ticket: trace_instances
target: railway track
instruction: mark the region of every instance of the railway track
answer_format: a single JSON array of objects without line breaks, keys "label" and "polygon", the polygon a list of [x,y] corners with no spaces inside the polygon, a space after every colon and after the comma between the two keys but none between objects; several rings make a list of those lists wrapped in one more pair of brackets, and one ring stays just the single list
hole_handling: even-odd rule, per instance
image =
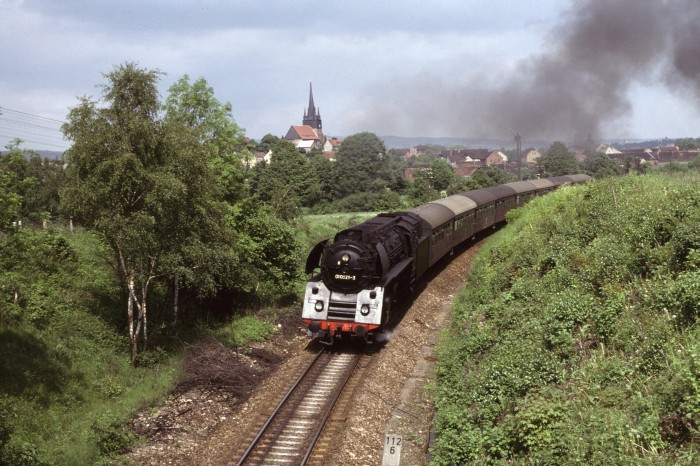
[{"label": "railway track", "polygon": [[[363,357],[363,351],[343,352],[335,352],[323,348],[312,360],[301,375],[267,418],[255,437],[249,444],[244,452],[239,454],[238,466],[249,465],[301,465],[316,463],[319,455],[323,455],[323,451],[314,453],[314,447],[320,439],[336,405],[344,390]],[[323,437],[326,445],[329,441],[328,428]],[[350,397],[345,390],[345,398]],[[347,405],[347,401],[341,405]]]}]

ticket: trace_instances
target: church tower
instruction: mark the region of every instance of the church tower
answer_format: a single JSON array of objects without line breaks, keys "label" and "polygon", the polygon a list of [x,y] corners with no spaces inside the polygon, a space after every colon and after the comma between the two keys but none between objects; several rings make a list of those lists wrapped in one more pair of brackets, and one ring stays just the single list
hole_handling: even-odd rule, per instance
[{"label": "church tower", "polygon": [[309,108],[304,110],[303,125],[307,125],[315,129],[322,133],[322,123],[320,115],[320,110],[316,108],[315,109],[313,97],[312,86],[310,82]]}]

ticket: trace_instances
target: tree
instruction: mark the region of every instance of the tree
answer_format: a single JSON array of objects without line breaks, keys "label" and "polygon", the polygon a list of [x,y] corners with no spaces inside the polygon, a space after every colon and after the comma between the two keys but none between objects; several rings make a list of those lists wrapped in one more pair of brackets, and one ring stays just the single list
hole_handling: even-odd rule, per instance
[{"label": "tree", "polygon": [[329,160],[322,155],[312,157],[308,159],[308,170],[311,177],[311,181],[307,196],[303,201],[304,206],[313,208],[319,205],[326,205],[333,201],[334,188],[333,188],[336,177],[336,163]]},{"label": "tree", "polygon": [[490,167],[488,168],[476,170],[471,177],[463,179],[449,187],[448,194],[454,194],[460,192],[484,188],[508,183],[517,181],[517,176],[513,174],[496,167]]},{"label": "tree", "polygon": [[102,88],[102,103],[85,97],[69,113],[63,132],[74,143],[67,152],[68,168],[66,188],[62,191],[62,208],[84,226],[101,233],[113,251],[115,266],[123,281],[127,295],[127,314],[132,364],[136,365],[139,340],[145,349],[148,342],[148,291],[154,280],[167,263],[177,263],[185,245],[206,241],[206,234],[223,221],[224,210],[214,200],[218,184],[212,173],[210,161],[207,157],[209,146],[200,140],[201,133],[186,124],[182,118],[159,119],[160,104],[156,85],[160,75],[160,71],[142,69],[131,63],[126,63],[105,74],[107,82]]},{"label": "tree", "polygon": [[602,178],[612,176],[618,176],[622,174],[622,168],[613,160],[603,153],[596,153],[587,158],[583,163],[582,167],[585,173],[595,178]]},{"label": "tree", "polygon": [[408,190],[408,195],[411,199],[414,206],[416,206],[430,202],[438,198],[439,194],[431,185],[430,173],[426,170],[417,170],[415,173],[414,178]]},{"label": "tree", "polygon": [[274,146],[280,139],[280,138],[269,133],[262,137],[260,143],[258,143],[256,147],[256,151],[266,153],[271,150]]},{"label": "tree", "polygon": [[21,203],[21,197],[11,188],[14,181],[12,174],[5,171],[0,167],[0,231],[8,230],[10,227],[13,221],[16,221]]},{"label": "tree", "polygon": [[689,168],[694,169],[700,169],[700,155],[698,155],[692,160],[688,163]]},{"label": "tree", "polygon": [[357,192],[378,192],[385,189],[388,181],[386,149],[383,142],[373,133],[365,132],[347,137],[343,142],[337,154],[337,178],[336,183],[337,197],[341,198]]},{"label": "tree", "polygon": [[169,94],[163,107],[166,112],[166,120],[178,120],[184,125],[194,131],[199,142],[204,148],[207,158],[210,162],[227,202],[234,203],[243,197],[243,167],[242,160],[251,158],[252,154],[245,141],[244,131],[235,122],[232,116],[232,106],[229,102],[222,104],[214,95],[214,90],[203,77],[190,84],[189,75],[185,75],[169,88]]},{"label": "tree", "polygon": [[548,177],[559,176],[578,173],[580,170],[577,162],[574,156],[562,142],[556,141],[550,147],[542,156],[537,159],[538,168],[542,177]]},{"label": "tree", "polygon": [[23,140],[15,139],[5,147],[10,151],[5,155],[0,155],[0,172],[4,173],[4,183],[7,194],[12,193],[19,198],[20,202],[15,215],[15,220],[28,220],[38,223],[49,218],[56,217],[59,200],[58,192],[64,181],[63,161],[40,157],[36,151],[22,148]]},{"label": "tree", "polygon": [[[169,93],[163,108],[166,112],[165,121],[172,125],[184,125],[184,134],[191,134],[191,138],[198,143],[187,151],[206,160],[216,179],[216,190],[212,192],[212,198],[220,198],[231,206],[242,200],[246,194],[244,161],[250,161],[253,156],[251,150],[252,144],[246,141],[243,129],[238,126],[232,116],[232,104],[222,103],[215,97],[213,88],[202,77],[191,83],[187,74],[169,88]],[[225,276],[239,265],[236,257],[230,254],[231,237],[221,224],[222,217],[220,213],[213,218],[219,219],[208,226],[206,230],[182,232],[183,239],[193,234],[181,250],[169,255],[168,265],[173,279],[173,324],[178,322],[179,293],[181,278],[185,285],[194,285],[201,297],[215,294],[226,280]],[[210,207],[221,212],[223,207],[213,202]],[[188,141],[183,141],[183,147],[187,147]],[[185,222],[179,225],[189,225]]]},{"label": "tree", "polygon": [[680,138],[675,141],[675,145],[681,150],[694,150],[700,148],[700,138],[694,138],[690,137],[688,138]]},{"label": "tree", "polygon": [[236,282],[230,284],[231,288],[262,299],[268,299],[293,294],[299,274],[299,266],[302,252],[294,228],[274,214],[268,205],[264,205],[253,198],[248,198],[237,204],[229,213],[227,220],[229,230],[234,231],[233,253],[240,259],[240,270],[235,274]]},{"label": "tree", "polygon": [[432,162],[430,170],[431,179],[433,188],[438,191],[444,191],[451,185],[454,179],[454,170],[451,164],[442,158],[438,158]]},{"label": "tree", "polygon": [[305,155],[301,154],[291,142],[286,140],[279,140],[273,147],[269,167],[261,167],[255,171],[257,176],[254,182],[254,194],[271,206],[273,212],[280,218],[287,220],[299,216],[301,205],[309,205],[318,192],[318,181],[313,177],[308,160]]},{"label": "tree", "polygon": [[[27,190],[27,163],[23,154],[16,149],[22,141],[16,140],[6,146],[10,152],[5,155],[0,154],[0,230],[7,230],[12,223],[19,220],[23,202],[23,197]],[[31,186],[31,179],[28,184]]]}]

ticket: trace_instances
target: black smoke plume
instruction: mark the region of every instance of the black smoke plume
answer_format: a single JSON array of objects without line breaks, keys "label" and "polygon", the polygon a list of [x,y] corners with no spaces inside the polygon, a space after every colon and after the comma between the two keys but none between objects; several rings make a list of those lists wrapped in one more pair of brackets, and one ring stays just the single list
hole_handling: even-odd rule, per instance
[{"label": "black smoke plume", "polygon": [[584,141],[587,137],[624,131],[626,119],[633,109],[628,92],[633,84],[664,83],[675,92],[681,93],[700,110],[700,0],[585,0],[573,2],[547,36],[549,45],[543,54],[529,57],[511,68],[494,58],[488,69],[474,70],[465,63],[444,73],[438,72],[408,79],[396,77],[391,84],[375,87],[366,105],[364,126],[381,128],[384,134],[405,134],[504,138],[511,126],[530,139]]}]

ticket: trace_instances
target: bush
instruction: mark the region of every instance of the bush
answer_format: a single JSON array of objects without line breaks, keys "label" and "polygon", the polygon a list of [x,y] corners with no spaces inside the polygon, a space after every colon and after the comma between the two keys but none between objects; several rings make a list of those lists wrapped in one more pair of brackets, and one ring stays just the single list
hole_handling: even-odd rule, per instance
[{"label": "bush", "polygon": [[385,191],[377,193],[369,192],[364,192],[352,194],[333,203],[333,210],[339,212],[362,212],[366,211],[385,212],[395,211],[401,208],[401,200],[399,194],[389,191]]},{"label": "bush", "polygon": [[136,443],[137,438],[124,424],[109,417],[104,415],[92,423],[91,428],[97,444],[102,455],[112,457],[127,451]]},{"label": "bush", "polygon": [[270,323],[251,316],[235,317],[228,323],[220,327],[214,331],[214,336],[225,344],[233,347],[243,346],[253,341],[258,342],[267,340],[276,331],[276,327]]}]

